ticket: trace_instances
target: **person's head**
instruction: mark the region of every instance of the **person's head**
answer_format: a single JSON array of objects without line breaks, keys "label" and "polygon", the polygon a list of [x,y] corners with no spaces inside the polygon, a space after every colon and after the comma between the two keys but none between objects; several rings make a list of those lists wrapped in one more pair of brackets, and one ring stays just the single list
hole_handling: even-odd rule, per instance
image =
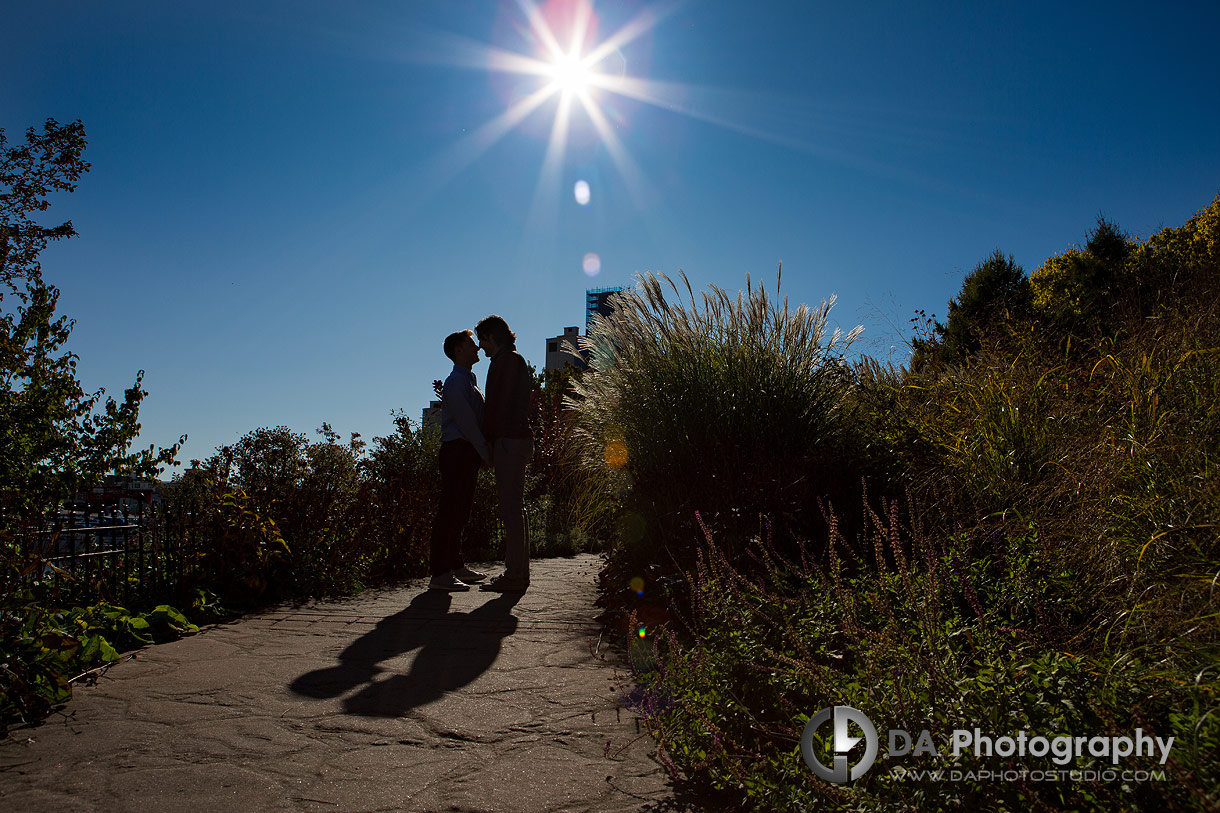
[{"label": "person's head", "polygon": [[479,360],[478,347],[475,343],[471,329],[455,332],[446,337],[443,347],[446,356],[459,366],[463,366],[469,369]]},{"label": "person's head", "polygon": [[502,317],[493,314],[483,319],[476,325],[475,332],[478,337],[480,346],[490,358],[502,349],[515,349],[515,343],[516,335],[509,328],[508,324]]}]

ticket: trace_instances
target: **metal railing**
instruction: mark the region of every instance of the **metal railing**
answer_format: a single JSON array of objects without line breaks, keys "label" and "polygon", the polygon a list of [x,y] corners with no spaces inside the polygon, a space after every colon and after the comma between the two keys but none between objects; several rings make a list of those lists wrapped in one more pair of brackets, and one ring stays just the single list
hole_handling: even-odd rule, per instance
[{"label": "metal railing", "polygon": [[176,597],[199,568],[193,512],[183,507],[169,508],[158,502],[148,504],[138,500],[132,511],[131,500],[126,507],[107,505],[85,508],[66,506],[43,520],[38,527],[29,527],[17,535],[17,547],[24,557],[36,556],[41,562],[41,579],[53,582],[63,592],[83,600],[129,604],[161,601]]}]

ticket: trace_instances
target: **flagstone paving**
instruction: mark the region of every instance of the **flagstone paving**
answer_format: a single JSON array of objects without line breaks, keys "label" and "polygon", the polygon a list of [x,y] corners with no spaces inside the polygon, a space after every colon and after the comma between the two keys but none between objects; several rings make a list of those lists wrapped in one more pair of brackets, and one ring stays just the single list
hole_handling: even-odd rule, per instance
[{"label": "flagstone paving", "polygon": [[107,670],[93,686],[77,686],[72,703],[40,726],[18,729],[0,744],[0,807],[7,811],[468,811],[698,811],[706,808],[682,794],[654,758],[652,742],[620,699],[627,686],[623,661],[608,648],[593,605],[599,556],[533,561],[531,590],[523,595],[427,592],[421,580],[351,598],[278,608],[207,629],[177,642],[146,648]]}]

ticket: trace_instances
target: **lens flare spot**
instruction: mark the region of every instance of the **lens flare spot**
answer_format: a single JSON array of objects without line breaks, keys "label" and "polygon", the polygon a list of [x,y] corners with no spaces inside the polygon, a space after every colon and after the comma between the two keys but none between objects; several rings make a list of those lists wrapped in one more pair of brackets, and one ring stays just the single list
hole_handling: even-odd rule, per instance
[{"label": "lens flare spot", "polygon": [[628,451],[625,443],[620,439],[615,438],[607,441],[605,445],[604,454],[604,459],[609,467],[616,470],[623,468],[626,464],[628,459]]},{"label": "lens flare spot", "polygon": [[645,626],[641,625],[638,629],[637,633],[638,637],[642,639],[646,637],[646,630]]},{"label": "lens flare spot", "polygon": [[601,260],[597,253],[589,252],[584,257],[582,263],[582,267],[585,274],[590,277],[596,276],[601,271]]},{"label": "lens flare spot", "polygon": [[629,583],[631,591],[636,593],[638,597],[643,595],[645,584],[643,578],[638,576],[632,578]]},{"label": "lens flare spot", "polygon": [[582,206],[587,206],[591,199],[591,192],[589,184],[584,180],[579,180],[575,183],[574,190],[574,197],[577,203]]}]

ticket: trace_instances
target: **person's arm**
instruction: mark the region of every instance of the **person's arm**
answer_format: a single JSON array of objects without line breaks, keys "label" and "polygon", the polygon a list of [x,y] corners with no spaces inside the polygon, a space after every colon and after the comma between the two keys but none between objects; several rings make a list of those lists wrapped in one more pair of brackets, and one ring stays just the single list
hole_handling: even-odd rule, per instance
[{"label": "person's arm", "polygon": [[448,410],[453,417],[461,434],[476,450],[484,461],[490,461],[490,451],[469,400],[470,395],[468,382],[463,382],[455,376],[451,376],[445,383],[442,396],[443,409]]},{"label": "person's arm", "polygon": [[493,441],[499,437],[507,416],[510,404],[512,378],[506,366],[512,361],[512,355],[505,350],[491,360],[487,379],[483,426],[484,436]]}]

